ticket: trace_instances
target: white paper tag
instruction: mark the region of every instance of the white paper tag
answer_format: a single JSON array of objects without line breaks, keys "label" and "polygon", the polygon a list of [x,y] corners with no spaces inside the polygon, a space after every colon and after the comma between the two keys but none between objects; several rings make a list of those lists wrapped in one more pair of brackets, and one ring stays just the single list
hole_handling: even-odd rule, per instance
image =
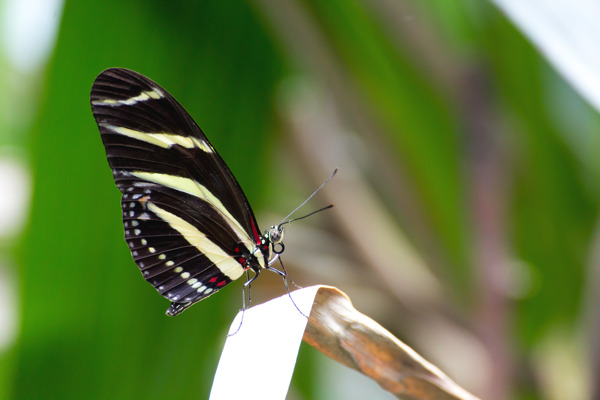
[{"label": "white paper tag", "polygon": [[291,292],[291,296],[303,315],[297,310],[287,294],[246,310],[243,316],[243,322],[240,328],[241,312],[236,316],[230,328],[230,334],[239,329],[234,335],[227,338],[217,369],[210,395],[210,400],[252,399],[271,400],[282,400],[286,398],[300,346],[308,320],[304,315],[310,315],[315,296],[320,286],[313,286]]}]

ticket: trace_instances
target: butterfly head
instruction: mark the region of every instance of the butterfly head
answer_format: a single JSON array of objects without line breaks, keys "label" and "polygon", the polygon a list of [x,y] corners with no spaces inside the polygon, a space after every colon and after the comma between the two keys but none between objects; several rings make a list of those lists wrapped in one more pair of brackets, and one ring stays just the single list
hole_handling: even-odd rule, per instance
[{"label": "butterfly head", "polygon": [[271,226],[269,230],[265,234],[269,241],[273,244],[280,244],[283,240],[284,231],[282,225],[273,225],[275,226]]},{"label": "butterfly head", "polygon": [[[267,242],[271,244],[272,251],[277,255],[281,254],[284,250],[283,237],[284,231],[282,225],[274,225],[269,228],[265,233],[264,237]],[[273,261],[274,259],[270,260]]]}]

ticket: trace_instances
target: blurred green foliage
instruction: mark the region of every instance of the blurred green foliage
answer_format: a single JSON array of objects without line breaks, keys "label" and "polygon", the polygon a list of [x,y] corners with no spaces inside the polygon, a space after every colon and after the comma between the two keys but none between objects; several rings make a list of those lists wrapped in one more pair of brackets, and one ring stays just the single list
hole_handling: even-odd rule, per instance
[{"label": "blurred green foliage", "polygon": [[[273,88],[281,74],[281,62],[249,6],[241,1],[224,8],[215,2],[108,1],[104,2],[66,2],[56,50],[49,66],[40,113],[30,138],[35,184],[31,223],[22,247],[20,276],[22,295],[22,330],[19,342],[14,385],[15,398],[164,398],[207,397],[223,340],[224,328],[239,306],[238,290],[224,291],[219,302],[210,300],[208,306],[180,318],[167,319],[163,312],[169,304],[144,283],[123,243],[123,230],[119,216],[119,198],[89,106],[89,92],[95,76],[105,68],[119,66],[138,70],[169,88],[197,119],[245,186],[249,197],[258,203],[265,170]],[[240,155],[238,149],[250,149]]]}]

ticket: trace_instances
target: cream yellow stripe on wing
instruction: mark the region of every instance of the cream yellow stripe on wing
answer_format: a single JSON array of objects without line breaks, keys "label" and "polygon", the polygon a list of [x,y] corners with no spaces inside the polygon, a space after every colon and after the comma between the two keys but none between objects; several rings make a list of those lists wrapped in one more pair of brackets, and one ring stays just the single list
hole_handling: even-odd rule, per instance
[{"label": "cream yellow stripe on wing", "polygon": [[215,196],[205,187],[194,180],[182,177],[165,174],[154,173],[139,171],[132,171],[131,175],[145,181],[156,183],[197,197],[205,200],[212,205],[215,210],[221,214],[238,237],[241,242],[245,244],[249,251],[254,251],[254,244],[249,239],[243,228],[224,206],[220,200]]},{"label": "cream yellow stripe on wing", "polygon": [[148,201],[147,205],[148,209],[159,217],[177,231],[192,245],[200,251],[214,263],[218,267],[220,271],[232,280],[239,278],[243,273],[243,269],[239,263],[232,257],[223,251],[220,247],[210,240],[201,232],[188,222]]},{"label": "cream yellow stripe on wing", "polygon": [[134,105],[134,104],[152,99],[159,99],[165,96],[163,94],[159,89],[153,89],[153,90],[141,92],[138,96],[136,96],[126,99],[104,99],[92,101],[94,105],[109,105],[113,106],[128,105]]},{"label": "cream yellow stripe on wing", "polygon": [[212,153],[213,149],[209,144],[194,137],[165,133],[152,133],[142,132],[127,128],[104,123],[99,125],[113,132],[155,145],[164,148],[169,148],[176,144],[186,148],[192,148],[196,147],[207,153]]}]

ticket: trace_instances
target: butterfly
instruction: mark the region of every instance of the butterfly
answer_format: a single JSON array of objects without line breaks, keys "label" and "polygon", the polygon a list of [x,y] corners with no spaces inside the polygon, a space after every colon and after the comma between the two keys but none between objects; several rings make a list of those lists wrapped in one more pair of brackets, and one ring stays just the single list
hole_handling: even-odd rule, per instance
[{"label": "butterfly", "polygon": [[255,280],[263,269],[269,269],[285,277],[285,273],[269,266],[283,250],[283,224],[273,226],[261,235],[254,214],[242,189],[226,164],[188,113],[166,90],[148,78],[136,72],[120,68],[111,68],[100,73],[93,83],[90,98],[92,111],[99,129],[116,185],[121,192],[122,216],[126,241],[133,257],[143,276],[157,291],[171,302],[166,315],[175,316],[199,301],[215,293],[250,270],[255,274],[246,284]]}]

